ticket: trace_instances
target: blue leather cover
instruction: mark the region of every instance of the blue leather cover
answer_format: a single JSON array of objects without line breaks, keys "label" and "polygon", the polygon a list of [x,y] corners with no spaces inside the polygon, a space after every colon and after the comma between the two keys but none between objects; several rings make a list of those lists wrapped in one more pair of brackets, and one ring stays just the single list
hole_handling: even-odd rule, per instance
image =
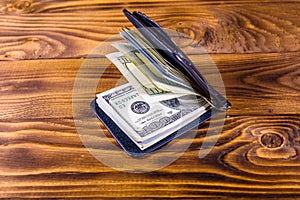
[{"label": "blue leather cover", "polygon": [[198,118],[189,124],[176,131],[170,135],[151,146],[144,150],[141,150],[120,128],[101,108],[97,105],[96,100],[91,101],[91,108],[95,114],[101,121],[124,150],[126,152],[131,156],[134,157],[140,157],[149,153],[161,147],[169,142],[175,138],[180,136],[185,133],[194,128],[205,121],[211,118],[213,112],[214,115],[215,114],[219,111],[212,112],[209,110]]}]

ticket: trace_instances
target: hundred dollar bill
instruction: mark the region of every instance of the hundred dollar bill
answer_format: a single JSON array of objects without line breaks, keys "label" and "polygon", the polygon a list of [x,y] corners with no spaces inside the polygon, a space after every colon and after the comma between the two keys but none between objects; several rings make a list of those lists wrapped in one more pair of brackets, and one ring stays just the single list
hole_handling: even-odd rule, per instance
[{"label": "hundred dollar bill", "polygon": [[[163,88],[171,86],[187,89],[191,91],[193,90],[190,85],[189,83],[182,74],[178,73],[176,75],[176,80],[173,79],[172,76],[171,72],[167,73],[161,73],[161,70],[157,70],[154,63],[149,62],[144,55],[139,52],[135,47],[128,43],[113,43],[112,45],[121,52],[128,58],[144,73],[149,76],[149,77],[157,87]],[[167,65],[166,63],[155,63],[161,66]],[[148,52],[150,50],[146,49],[144,51]],[[157,62],[160,62],[160,60],[157,60]],[[165,90],[169,90],[171,89],[167,89]]]},{"label": "hundred dollar bill", "polygon": [[181,72],[180,72],[176,69],[168,64],[160,54],[150,45],[141,37],[134,31],[126,27],[125,26],[122,30],[124,31],[120,33],[120,35],[134,46],[134,48],[142,54],[146,60],[148,60],[159,72],[161,74],[166,78],[171,80],[179,84],[181,83],[186,85],[186,81]]},{"label": "hundred dollar bill", "polygon": [[131,84],[127,83],[127,84],[117,87],[97,95],[97,103],[110,118],[117,124],[140,149],[145,149],[171,134],[196,119],[206,111],[208,104],[203,100],[196,99],[188,95],[163,101],[151,102],[141,96],[138,92]]},{"label": "hundred dollar bill", "polygon": [[146,64],[137,66],[122,53],[120,52],[114,52],[116,53],[107,54],[106,56],[119,70],[128,81],[128,82],[132,84],[139,93],[141,95],[147,97],[149,101],[156,101],[158,98],[162,100],[177,97],[188,94],[197,95],[193,89],[188,87],[183,87],[179,85],[174,85],[161,82],[151,75],[151,72],[148,72],[147,69],[142,69]]},{"label": "hundred dollar bill", "polygon": [[116,53],[107,54],[106,56],[118,69],[129,82],[133,85],[134,85],[137,90],[141,93],[145,92],[149,95],[155,94],[159,94],[168,93],[169,91],[158,88],[147,75],[147,74],[144,73],[121,52],[114,52]]}]

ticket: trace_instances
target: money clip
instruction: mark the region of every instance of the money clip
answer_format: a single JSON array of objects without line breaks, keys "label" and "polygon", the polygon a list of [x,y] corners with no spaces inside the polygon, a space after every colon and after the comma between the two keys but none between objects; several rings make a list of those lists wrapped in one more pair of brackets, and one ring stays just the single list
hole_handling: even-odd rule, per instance
[{"label": "money clip", "polygon": [[160,27],[160,25],[150,18],[144,14],[138,11],[131,13],[128,10],[124,9],[123,12],[128,19],[138,30],[146,39],[162,56],[172,67],[182,72],[190,81],[192,87],[213,107],[219,110],[224,111],[228,110],[231,105],[229,101],[222,95],[211,86],[208,82],[197,69],[187,56],[181,51],[168,35],[164,29]]},{"label": "money clip", "polygon": [[212,117],[213,115],[230,108],[231,104],[219,93],[215,90],[201,74],[189,59],[177,46],[168,35],[165,30],[160,27],[157,23],[142,13],[135,11],[131,13],[125,9],[123,11],[125,15],[139,31],[144,37],[163,57],[170,66],[182,72],[189,80],[194,89],[211,105],[206,112],[190,123],[149,147],[143,150],[140,149],[122,130],[97,104],[95,98],[91,103],[91,108],[94,113],[106,127],[121,147],[132,157],[141,157],[160,148],[169,142],[196,127]]}]

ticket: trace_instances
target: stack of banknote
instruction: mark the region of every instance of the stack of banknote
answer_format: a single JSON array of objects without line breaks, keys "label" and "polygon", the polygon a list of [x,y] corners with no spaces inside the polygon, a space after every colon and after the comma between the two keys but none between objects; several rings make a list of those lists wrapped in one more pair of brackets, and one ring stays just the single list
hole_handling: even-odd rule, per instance
[{"label": "stack of banknote", "polygon": [[189,130],[192,124],[197,125],[210,117],[210,111],[212,108],[222,110],[228,109],[230,105],[228,101],[208,84],[205,78],[201,75],[193,64],[181,50],[176,45],[162,28],[155,22],[140,12],[135,12],[132,14],[124,9],[125,16],[135,25],[139,32],[123,27],[120,35],[125,41],[111,44],[117,51],[106,56],[118,69],[128,81],[128,83],[98,94],[96,99],[93,105],[93,109],[99,118],[106,126],[124,149],[125,151],[134,156],[140,156],[155,150],[179,135]]}]

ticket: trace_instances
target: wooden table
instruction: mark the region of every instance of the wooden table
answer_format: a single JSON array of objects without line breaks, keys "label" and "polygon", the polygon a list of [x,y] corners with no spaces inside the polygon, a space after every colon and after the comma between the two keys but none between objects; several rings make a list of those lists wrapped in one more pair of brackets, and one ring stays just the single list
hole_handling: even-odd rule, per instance
[{"label": "wooden table", "polygon": [[[185,198],[189,199],[246,198],[262,199],[267,198],[300,198],[300,141],[299,137],[300,123],[300,2],[296,0],[286,1],[275,0],[211,1],[143,1],[69,0],[65,1],[51,0],[2,0],[0,4],[0,60],[0,198],[73,198],[86,199],[107,198],[138,199],[142,197],[155,198]],[[233,105],[227,116],[224,127],[215,146],[207,156],[200,159],[198,155],[200,147],[205,137],[206,124],[200,128],[193,142],[184,154],[172,164],[149,173],[128,173],[116,170],[103,164],[91,155],[80,139],[73,116],[72,101],[72,93],[76,75],[89,54],[100,43],[119,32],[121,26],[132,26],[122,14],[124,7],[131,11],[140,9],[166,28],[185,33],[207,49],[220,71],[224,82],[228,98]],[[104,71],[105,82],[97,86],[97,92],[108,90],[121,75],[112,65]],[[85,74],[86,81],[100,79],[91,71]]]}]

